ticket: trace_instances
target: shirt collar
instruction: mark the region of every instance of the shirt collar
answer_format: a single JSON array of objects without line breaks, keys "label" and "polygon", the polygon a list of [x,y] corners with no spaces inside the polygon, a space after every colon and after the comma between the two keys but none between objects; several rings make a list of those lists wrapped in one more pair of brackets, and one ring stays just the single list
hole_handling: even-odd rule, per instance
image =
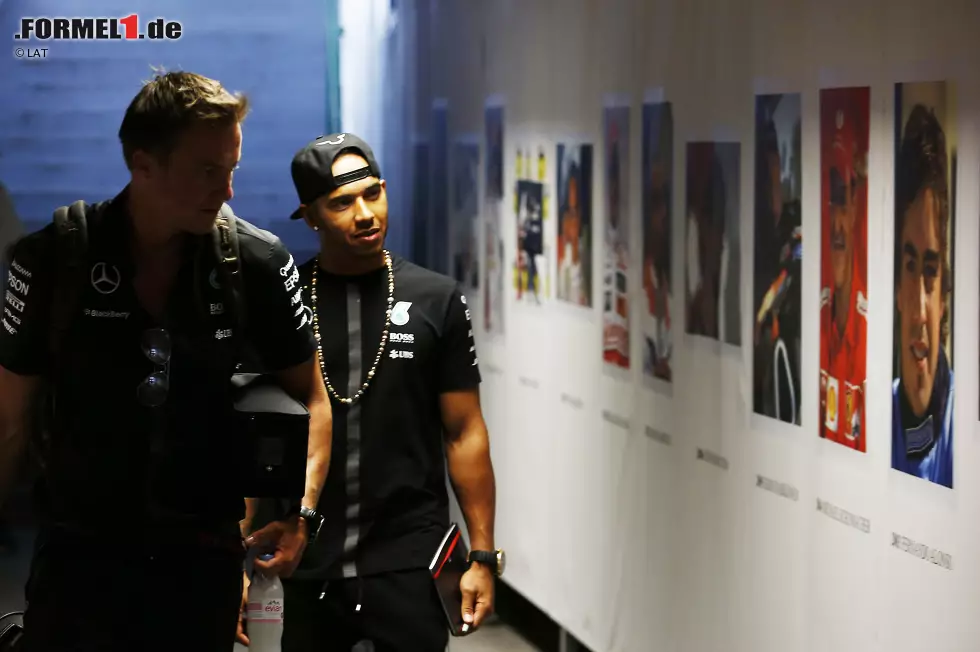
[{"label": "shirt collar", "polygon": [[[127,275],[132,274],[134,270],[134,264],[131,250],[132,240],[134,232],[132,218],[128,210],[128,200],[131,186],[127,186],[108,202],[100,223],[96,228],[99,233],[99,237],[93,241],[93,249],[106,256],[112,257]],[[203,240],[203,238],[185,237],[181,255],[185,259],[198,249],[194,245],[196,240]]]},{"label": "shirt collar", "polygon": [[903,383],[899,382],[898,395],[905,447],[907,456],[912,457],[918,456],[929,450],[941,434],[946,415],[947,403],[946,399],[950,380],[950,372],[944,348],[940,346],[933,388],[928,409],[923,417],[915,417],[905,395]]}]

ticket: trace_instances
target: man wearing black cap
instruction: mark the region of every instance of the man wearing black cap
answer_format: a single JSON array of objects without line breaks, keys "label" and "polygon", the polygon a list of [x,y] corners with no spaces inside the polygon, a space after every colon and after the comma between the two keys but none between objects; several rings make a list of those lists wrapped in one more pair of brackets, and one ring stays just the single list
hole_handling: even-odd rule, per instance
[{"label": "man wearing black cap", "polygon": [[495,575],[502,573],[504,557],[493,545],[495,486],[487,430],[480,407],[478,366],[466,300],[453,280],[410,263],[384,249],[387,221],[386,185],[369,145],[350,133],[317,138],[296,154],[291,171],[301,204],[292,218],[302,218],[320,237],[320,254],[300,267],[320,354],[320,363],[335,415],[331,468],[318,505],[325,522],[319,538],[306,551],[297,572],[285,584],[288,614],[282,650],[350,650],[357,642],[370,641],[376,650],[441,651],[445,649],[449,633],[428,567],[449,527],[446,468],[468,525],[473,562],[461,581],[464,623],[472,630],[491,612]]}]

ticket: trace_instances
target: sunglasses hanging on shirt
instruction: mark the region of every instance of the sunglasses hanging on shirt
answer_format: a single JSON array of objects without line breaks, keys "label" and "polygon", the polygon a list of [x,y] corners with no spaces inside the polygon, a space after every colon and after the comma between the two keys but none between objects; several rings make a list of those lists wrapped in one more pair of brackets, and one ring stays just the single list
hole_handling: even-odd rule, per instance
[{"label": "sunglasses hanging on shirt", "polygon": [[145,357],[155,365],[155,371],[145,378],[137,388],[137,396],[141,405],[154,408],[162,406],[166,400],[169,392],[169,365],[172,353],[172,346],[169,332],[162,328],[150,328],[143,333],[141,346]]}]

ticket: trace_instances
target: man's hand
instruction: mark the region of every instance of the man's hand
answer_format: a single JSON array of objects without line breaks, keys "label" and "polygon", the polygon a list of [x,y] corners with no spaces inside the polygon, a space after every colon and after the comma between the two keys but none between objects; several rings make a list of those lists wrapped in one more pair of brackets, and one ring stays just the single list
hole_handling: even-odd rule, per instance
[{"label": "man's hand", "polygon": [[250,583],[247,573],[243,573],[243,589],[237,628],[236,635],[236,642],[247,647],[249,646],[250,642],[244,631],[243,617],[247,607],[247,600],[248,590]]},{"label": "man's hand", "polygon": [[488,568],[478,563],[473,563],[470,568],[461,578],[460,587],[462,594],[462,615],[464,623],[469,626],[467,631],[471,632],[479,627],[482,623],[493,611],[494,587],[494,576]]},{"label": "man's hand", "polygon": [[245,540],[248,548],[257,547],[261,555],[271,551],[275,556],[270,560],[266,561],[256,558],[254,562],[255,569],[266,576],[290,577],[300,563],[308,541],[306,520],[298,516],[294,516],[284,521],[275,521],[254,533]]}]

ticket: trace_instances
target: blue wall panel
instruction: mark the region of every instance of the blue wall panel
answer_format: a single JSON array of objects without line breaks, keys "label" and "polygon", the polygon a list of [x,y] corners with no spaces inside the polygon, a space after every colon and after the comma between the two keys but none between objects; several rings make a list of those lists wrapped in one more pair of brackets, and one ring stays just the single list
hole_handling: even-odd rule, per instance
[{"label": "blue wall panel", "polygon": [[[81,198],[92,202],[115,195],[128,181],[116,133],[127,105],[153,72],[151,67],[189,70],[219,79],[229,90],[246,92],[254,106],[245,123],[242,167],[236,175],[233,206],[239,215],[267,229],[290,214],[297,203],[289,174],[289,161],[298,148],[336,123],[337,117],[328,115],[328,97],[336,96],[336,89],[328,88],[327,75],[337,69],[328,63],[328,39],[336,36],[336,3],[332,0],[280,0],[274,3],[245,0],[194,1],[104,0],[2,0],[0,7],[0,34],[13,35],[23,16],[124,16],[138,12],[141,24],[158,16],[183,23],[183,35],[178,41],[40,42],[34,45],[49,48],[46,59],[20,59],[8,54],[0,55],[0,180],[5,184],[26,227],[32,230],[47,222],[55,207]],[[311,233],[293,224],[280,235],[294,251],[316,248]],[[11,50],[18,44],[4,37]]]}]

